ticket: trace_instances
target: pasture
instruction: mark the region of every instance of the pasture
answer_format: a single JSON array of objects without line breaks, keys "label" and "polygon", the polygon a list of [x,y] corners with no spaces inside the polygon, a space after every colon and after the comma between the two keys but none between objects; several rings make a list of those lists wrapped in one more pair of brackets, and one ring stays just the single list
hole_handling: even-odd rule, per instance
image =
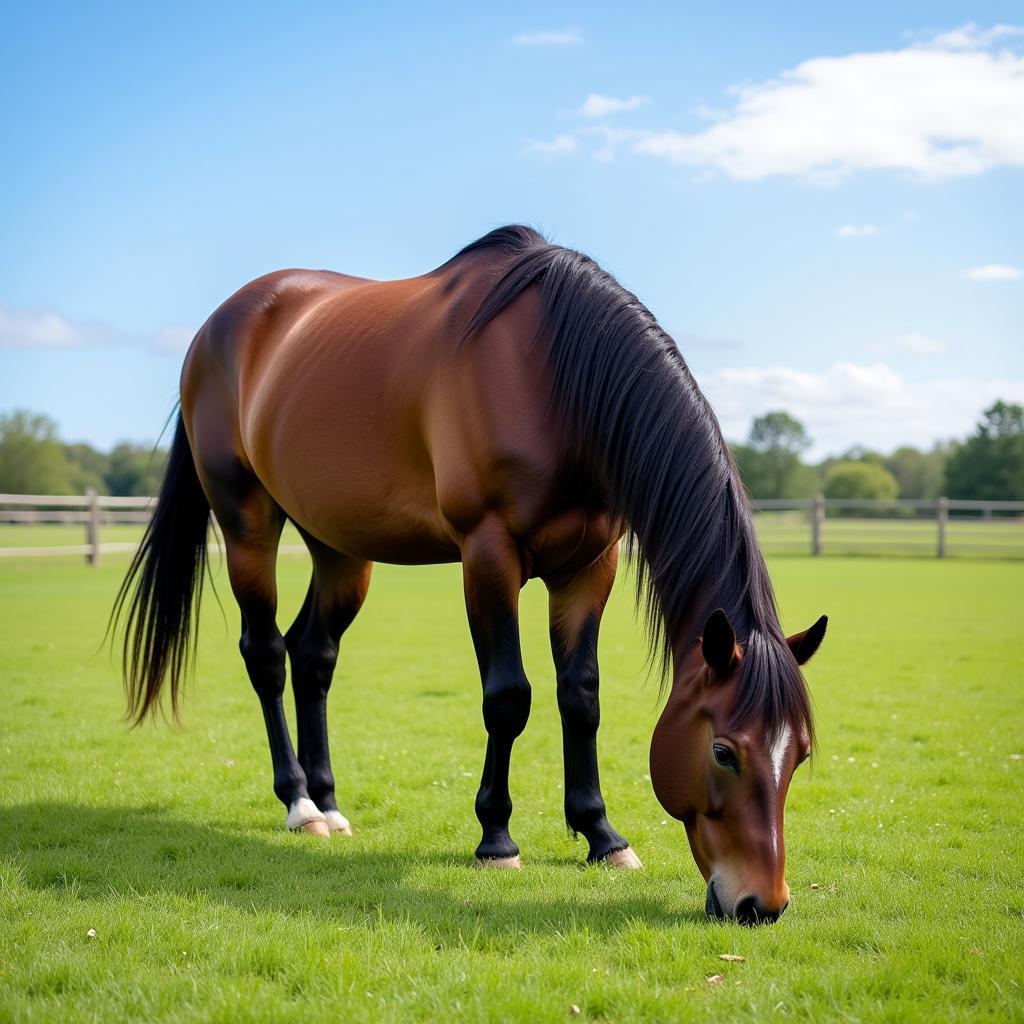
[{"label": "pasture", "polygon": [[[472,806],[484,750],[477,672],[465,623],[458,566],[377,569],[366,608],[345,638],[332,697],[331,735],[340,805],[356,829],[352,839],[289,835],[271,788],[264,724],[237,654],[237,614],[222,571],[216,572],[223,613],[207,588],[197,678],[188,690],[183,727],[124,728],[117,668],[98,646],[125,559],[111,556],[93,571],[76,558],[5,558],[0,567],[0,1018],[7,1020],[567,1020],[654,1020],[1000,1020],[1024,1017],[1024,644],[1024,568],[1010,561],[776,557],[770,563],[786,629],[804,628],[823,611],[831,616],[830,635],[807,671],[818,714],[819,753],[796,777],[788,800],[786,836],[792,904],[777,926],[751,929],[704,919],[704,889],[680,825],[665,818],[646,779],[648,742],[658,709],[656,684],[644,681],[642,645],[623,578],[602,628],[601,770],[610,816],[647,865],[633,874],[581,867],[586,847],[566,834],[561,808],[561,746],[542,586],[530,584],[523,599],[523,640],[534,696],[532,719],[513,752],[513,834],[524,852],[522,873],[476,872],[469,867],[479,833]],[[281,557],[281,622],[298,608],[308,577],[304,556]]]}]

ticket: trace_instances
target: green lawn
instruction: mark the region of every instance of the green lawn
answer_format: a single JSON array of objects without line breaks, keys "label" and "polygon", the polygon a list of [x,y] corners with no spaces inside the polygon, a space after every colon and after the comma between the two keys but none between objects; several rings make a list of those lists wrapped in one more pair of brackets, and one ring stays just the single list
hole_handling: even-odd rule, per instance
[{"label": "green lawn", "polygon": [[[1024,565],[1002,562],[777,557],[771,564],[787,628],[803,628],[825,610],[831,632],[808,672],[819,716],[820,749],[813,769],[801,768],[789,797],[786,833],[793,904],[777,926],[754,929],[710,923],[703,916],[704,889],[679,825],[665,820],[647,781],[647,743],[656,715],[656,686],[643,683],[641,646],[624,586],[612,601],[603,635],[602,777],[611,817],[648,865],[641,873],[581,868],[586,844],[568,838],[561,816],[560,743],[542,589],[531,584],[524,597],[524,646],[535,693],[533,718],[513,758],[514,831],[526,864],[520,873],[480,873],[469,867],[478,835],[472,802],[484,748],[476,673],[463,616],[458,567],[378,569],[366,608],[344,641],[331,727],[341,805],[356,830],[351,840],[289,835],[271,788],[261,716],[236,652],[236,610],[220,573],[223,615],[213,599],[205,604],[199,672],[180,727],[124,728],[116,668],[97,648],[125,559],[113,555],[94,571],[75,558],[4,559],[0,569],[0,1020],[481,1020],[565,1021],[575,1003],[583,1020],[994,1020],[1024,1019],[1024,644]],[[280,573],[283,614],[297,609],[308,575],[303,556],[285,556]],[[722,963],[720,953],[741,953],[745,963]]]}]

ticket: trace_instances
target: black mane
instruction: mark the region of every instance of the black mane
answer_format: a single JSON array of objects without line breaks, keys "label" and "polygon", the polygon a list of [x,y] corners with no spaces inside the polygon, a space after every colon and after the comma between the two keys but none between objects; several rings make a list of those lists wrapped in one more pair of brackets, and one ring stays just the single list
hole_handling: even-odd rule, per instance
[{"label": "black mane", "polygon": [[547,242],[539,233],[525,226],[507,226],[493,231],[462,249],[455,258],[485,249],[503,249],[508,261],[465,329],[463,341],[480,329],[530,285],[539,284],[542,307],[541,333],[547,340],[554,381],[554,400],[582,441],[581,459],[605,482],[612,512],[627,523],[636,564],[638,603],[642,603],[653,650],[660,650],[665,669],[670,663],[672,642],[685,624],[687,645],[695,641],[711,611],[723,607],[746,650],[733,719],[735,727],[760,717],[771,734],[786,724],[812,729],[810,701],[804,681],[781,631],[772,587],[753,529],[748,502],[733,459],[716,418],[672,339],[662,330],[648,308],[587,256]]}]

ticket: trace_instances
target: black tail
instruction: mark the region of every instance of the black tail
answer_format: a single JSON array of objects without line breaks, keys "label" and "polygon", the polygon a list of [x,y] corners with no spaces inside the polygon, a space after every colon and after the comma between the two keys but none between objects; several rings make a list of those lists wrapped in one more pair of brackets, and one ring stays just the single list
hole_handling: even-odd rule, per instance
[{"label": "black tail", "polygon": [[192,634],[193,608],[198,611],[207,556],[207,535],[210,507],[199,481],[185,427],[179,412],[173,441],[154,512],[115,601],[111,619],[116,628],[122,613],[127,609],[123,650],[123,673],[128,717],[136,726],[157,707],[165,681],[169,676],[172,713],[177,719],[180,682],[195,652]]}]

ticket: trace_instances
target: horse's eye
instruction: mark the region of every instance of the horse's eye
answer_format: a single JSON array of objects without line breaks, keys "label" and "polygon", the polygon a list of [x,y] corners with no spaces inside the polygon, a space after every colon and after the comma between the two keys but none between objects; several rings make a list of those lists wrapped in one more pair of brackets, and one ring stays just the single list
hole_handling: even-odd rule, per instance
[{"label": "horse's eye", "polygon": [[716,743],[713,747],[713,752],[716,760],[719,765],[735,772],[738,774],[739,770],[739,765],[734,751],[729,747],[723,744]]}]

